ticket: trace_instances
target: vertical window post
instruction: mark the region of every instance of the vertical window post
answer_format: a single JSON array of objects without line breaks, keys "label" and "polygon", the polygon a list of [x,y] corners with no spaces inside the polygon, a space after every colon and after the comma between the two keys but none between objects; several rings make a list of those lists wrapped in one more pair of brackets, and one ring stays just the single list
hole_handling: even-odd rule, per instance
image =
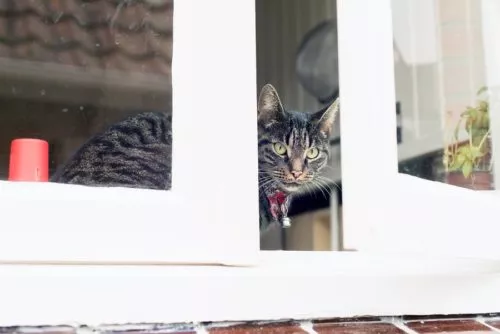
[{"label": "vertical window post", "polygon": [[382,223],[391,214],[383,204],[390,201],[391,190],[395,185],[397,174],[397,153],[394,76],[392,19],[390,0],[337,0],[340,94],[342,169],[344,232],[344,247],[349,248],[360,249],[366,246],[374,232],[369,226]]}]

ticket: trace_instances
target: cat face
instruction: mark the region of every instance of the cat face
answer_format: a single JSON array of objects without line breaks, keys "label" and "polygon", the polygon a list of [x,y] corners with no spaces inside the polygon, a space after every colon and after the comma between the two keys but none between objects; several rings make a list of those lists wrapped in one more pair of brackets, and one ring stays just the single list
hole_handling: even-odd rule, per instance
[{"label": "cat face", "polygon": [[329,154],[329,139],[337,112],[339,108],[339,102],[338,98],[330,107],[315,113],[307,113],[286,111],[283,106],[275,89],[272,85],[268,84],[262,88],[259,98],[258,106],[259,162],[259,175],[261,188],[271,184],[288,193],[295,192],[309,185],[314,185],[318,180],[319,172],[326,166]]}]

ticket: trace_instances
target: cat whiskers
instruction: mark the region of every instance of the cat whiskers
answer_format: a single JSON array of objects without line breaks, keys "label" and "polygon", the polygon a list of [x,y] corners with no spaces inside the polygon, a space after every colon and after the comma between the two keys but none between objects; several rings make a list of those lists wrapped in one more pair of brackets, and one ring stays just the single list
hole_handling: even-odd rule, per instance
[{"label": "cat whiskers", "polygon": [[[329,178],[322,176],[321,176],[323,179],[334,184],[340,191],[341,189],[341,188],[336,182]],[[323,168],[324,168],[324,167],[329,168],[333,171],[337,171],[337,169],[327,165],[326,164]]]},{"label": "cat whiskers", "polygon": [[261,189],[265,191],[269,186],[275,182],[275,181],[272,177],[268,176],[262,176],[259,180],[259,190],[261,190]]},{"label": "cat whiskers", "polygon": [[330,186],[324,181],[318,178],[316,179],[315,179],[310,182],[312,186],[313,186],[320,190],[325,199],[327,199],[330,194],[331,190]]},{"label": "cat whiskers", "polygon": [[303,188],[305,189],[306,193],[312,195],[314,194],[312,190],[314,190],[311,187],[310,182],[308,182],[303,184]]},{"label": "cat whiskers", "polygon": [[318,175],[318,178],[322,180],[324,182],[328,184],[329,183],[333,184],[334,185],[340,190],[342,190],[340,186],[333,180],[330,178],[326,177],[322,175]]},{"label": "cat whiskers", "polygon": [[274,176],[281,179],[285,174],[283,172],[279,171],[273,171],[272,174]]},{"label": "cat whiskers", "polygon": [[[306,191],[306,193],[312,196],[317,197],[317,193],[314,191],[315,187],[318,187],[311,181],[308,182],[303,184],[303,186]],[[322,190],[321,189],[322,195],[323,197],[324,195],[326,199],[326,197]]]}]

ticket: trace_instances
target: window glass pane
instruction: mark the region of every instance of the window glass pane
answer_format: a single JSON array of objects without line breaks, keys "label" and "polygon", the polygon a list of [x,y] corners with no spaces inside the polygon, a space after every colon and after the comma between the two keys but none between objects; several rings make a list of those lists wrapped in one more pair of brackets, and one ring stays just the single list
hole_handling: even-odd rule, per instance
[{"label": "window glass pane", "polygon": [[[343,250],[341,231],[342,205],[341,197],[340,144],[339,115],[331,122],[335,107],[331,107],[338,96],[336,0],[303,1],[299,0],[256,0],[257,58],[257,91],[261,92],[259,103],[259,162],[260,206],[262,214],[261,249],[310,250]],[[276,207],[279,220],[283,215],[279,206],[281,192],[287,198],[291,198],[288,215],[291,220],[291,227],[284,229],[277,223],[266,228],[266,222],[273,219],[272,207]],[[307,118],[310,128],[305,127],[299,120]],[[324,152],[328,148],[331,158],[324,160]],[[270,83],[275,90],[263,88]],[[286,111],[282,115],[279,101]],[[319,115],[325,115],[321,122]],[[290,114],[291,110],[300,114]]]},{"label": "window glass pane", "polygon": [[500,133],[493,128],[494,122],[489,123],[490,115],[493,120],[498,119],[495,102],[498,97],[498,35],[499,29],[496,17],[500,14],[500,6],[497,1],[481,0],[392,0],[394,41],[395,74],[398,120],[400,172],[461,187],[483,190],[495,189],[494,170],[492,155],[493,149],[499,145]]},{"label": "window glass pane", "polygon": [[[115,1],[102,0],[92,1],[81,0],[43,1],[18,0],[1,2],[0,10],[0,179],[46,181],[44,170],[48,167],[49,181],[100,186],[123,186],[162,189],[170,187],[171,133],[171,73],[173,0]],[[49,155],[48,162],[37,159],[27,147],[37,142],[17,141],[10,147],[15,139],[39,139],[48,143]]]}]

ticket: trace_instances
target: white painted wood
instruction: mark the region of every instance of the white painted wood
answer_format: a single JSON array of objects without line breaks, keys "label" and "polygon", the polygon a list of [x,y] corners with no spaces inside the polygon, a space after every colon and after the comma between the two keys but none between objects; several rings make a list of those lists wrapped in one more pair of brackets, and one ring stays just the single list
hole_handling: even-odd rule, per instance
[{"label": "white painted wood", "polygon": [[[500,213],[497,194],[474,192],[398,174],[394,109],[394,84],[390,1],[338,0],[341,62],[342,154],[345,221],[352,233],[356,227],[365,234],[349,239],[348,248],[360,248],[370,252],[339,253],[333,252],[258,252],[257,180],[248,175],[257,175],[255,113],[255,65],[253,1],[214,0],[210,2],[183,0],[176,3],[174,48],[174,189],[170,192],[118,189],[102,189],[57,185],[0,182],[0,233],[3,238],[0,248],[0,262],[115,263],[203,263],[255,264],[251,267],[189,266],[48,266],[0,265],[0,295],[6,308],[0,320],[1,325],[81,323],[85,324],[275,319],[354,316],[359,315],[482,313],[499,311],[500,267],[497,243],[498,229],[495,219]],[[214,155],[227,155],[239,162],[238,169],[222,169],[212,163]],[[206,14],[225,11],[235,14],[212,16]],[[232,125],[218,132],[223,121]],[[227,143],[228,134],[239,140]],[[386,197],[377,196],[381,188],[387,193]]]},{"label": "white painted wood", "polygon": [[[14,262],[165,263],[205,263],[250,264],[254,262],[258,249],[258,205],[256,128],[255,31],[254,1],[213,0],[209,2],[194,0],[176,1],[174,19],[173,101],[173,190],[168,192],[159,191],[94,188],[65,185],[0,182],[0,234],[4,240],[0,246],[0,261]],[[223,168],[219,162],[222,158],[238,162],[238,168]],[[218,13],[217,20],[206,13]],[[227,11],[233,15],[218,15]]]},{"label": "white painted wood", "polygon": [[498,244],[498,237],[500,230],[497,217],[500,217],[499,195],[498,191],[478,191],[452,186],[439,182],[425,180],[405,174],[398,174],[397,179],[397,185],[384,208],[394,211],[394,218],[382,221],[370,235],[369,244],[363,250],[368,251],[413,252],[427,255],[476,258],[496,260],[500,260],[500,248]]},{"label": "white painted wood", "polygon": [[[432,182],[400,174],[390,195],[386,195],[384,203],[379,203],[387,210],[392,210],[396,215],[380,222],[374,232],[368,235],[371,245],[364,250],[374,250],[409,251],[430,254],[479,258],[500,259],[500,248],[496,237],[500,232],[497,219],[500,215],[497,196],[492,196],[492,192],[478,192],[436,182]],[[498,25],[495,17],[500,11],[497,1],[483,0],[481,4],[480,20],[482,21],[483,44],[489,46],[484,50],[486,81],[493,94],[490,111],[494,157],[500,156],[500,129],[498,124],[499,112],[498,95],[500,91],[500,77],[496,69],[500,66],[497,58],[500,53],[500,44],[495,40]],[[494,163],[494,174],[500,173],[498,165]],[[499,178],[495,177],[496,189],[499,184]],[[437,138],[433,141],[438,144]]]},{"label": "white painted wood", "polygon": [[[257,252],[259,247],[258,204],[257,129],[256,125],[257,115],[255,17],[255,4],[253,0],[237,1],[227,0],[207,1],[189,0],[185,6],[183,1],[177,1],[174,17],[174,30],[186,31],[190,38],[177,38],[178,44],[174,45],[174,125],[174,158],[174,191],[178,190],[186,196],[189,209],[185,211],[184,221],[190,221],[197,226],[191,233],[202,235],[217,250],[223,251],[224,257],[246,258]],[[238,168],[228,168],[220,164],[220,159],[229,159],[238,164]],[[176,105],[175,94],[182,96]],[[216,13],[217,20],[206,13]],[[197,247],[197,243],[186,243],[191,247]],[[228,10],[233,15],[220,15]],[[189,6],[180,16],[180,9]],[[198,230],[199,225],[209,226]],[[206,228],[211,231],[204,234]],[[227,249],[236,250],[227,253]]]},{"label": "white painted wood", "polygon": [[498,262],[405,254],[366,254],[354,252],[272,252],[261,252],[257,267],[248,268],[228,267],[184,266],[0,266],[0,294],[5,305],[0,322],[0,326],[55,324],[85,324],[91,326],[105,324],[134,323],[173,323],[180,322],[295,319],[380,315],[478,313],[497,312],[500,307],[500,279]]},{"label": "white painted wood", "polygon": [[360,249],[366,243],[374,224],[386,219],[390,219],[391,211],[380,202],[384,200],[378,195],[381,188],[391,193],[397,171],[397,152],[394,77],[391,0],[368,1],[362,0],[339,0],[337,4],[339,43],[340,105],[340,122],[342,138],[341,142],[342,154],[341,164],[342,168],[344,231],[344,245],[348,248]]},{"label": "white painted wood", "polygon": [[[427,254],[477,258],[500,259],[500,248],[497,240],[500,230],[496,217],[500,216],[498,198],[490,193],[478,192],[397,173],[394,156],[397,152],[392,137],[395,119],[394,114],[380,112],[393,103],[394,80],[390,7],[386,0],[373,1],[373,8],[362,10],[367,3],[339,0],[339,14],[341,85],[341,90],[342,171],[344,195],[344,231],[346,247],[366,251],[414,252]],[[495,69],[499,62],[490,60],[488,71],[493,74],[488,78],[491,85],[497,87]],[[492,50],[484,50],[494,59],[497,52],[493,42]],[[439,141],[431,136],[429,145],[436,145]],[[496,5],[486,11],[493,13],[499,11]],[[490,25],[488,32],[493,36],[495,30]],[[351,28],[353,32],[348,34],[346,28]],[[416,145],[415,152],[423,148]],[[497,114],[493,109],[492,118]]]}]

